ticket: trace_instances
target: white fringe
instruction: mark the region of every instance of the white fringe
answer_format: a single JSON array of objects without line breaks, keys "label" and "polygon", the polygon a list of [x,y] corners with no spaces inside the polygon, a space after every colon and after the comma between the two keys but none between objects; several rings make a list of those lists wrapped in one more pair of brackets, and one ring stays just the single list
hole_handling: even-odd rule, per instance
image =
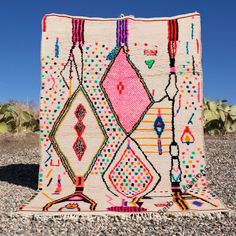
[{"label": "white fringe", "polygon": [[236,211],[232,210],[227,211],[203,212],[198,213],[194,212],[182,213],[166,213],[161,216],[160,214],[151,212],[149,213],[121,214],[117,215],[107,214],[84,214],[76,213],[78,214],[70,213],[66,214],[50,213],[51,214],[45,213],[33,213],[29,214],[15,213],[10,213],[11,217],[25,217],[29,219],[36,220],[46,221],[50,220],[54,221],[61,220],[70,220],[82,222],[90,221],[99,222],[110,221],[108,222],[133,221],[153,220],[158,221],[171,219],[178,218],[197,218],[202,219],[206,218],[211,219],[221,219],[231,217],[236,217]]}]

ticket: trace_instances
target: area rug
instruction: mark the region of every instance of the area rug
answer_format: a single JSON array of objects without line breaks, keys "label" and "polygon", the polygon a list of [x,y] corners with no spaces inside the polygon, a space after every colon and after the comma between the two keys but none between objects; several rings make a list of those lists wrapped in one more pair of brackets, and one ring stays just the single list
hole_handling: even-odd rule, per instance
[{"label": "area rug", "polygon": [[206,179],[202,111],[203,101],[201,51],[200,14],[195,13],[165,18],[136,18],[132,16],[122,16],[118,18],[92,18],[53,14],[45,15],[42,22],[41,66],[40,129],[41,159],[37,192],[21,206],[19,212],[42,212],[106,214],[122,214],[148,212],[157,212],[161,214],[174,212],[201,211],[218,211],[226,209],[218,198],[207,186]]}]

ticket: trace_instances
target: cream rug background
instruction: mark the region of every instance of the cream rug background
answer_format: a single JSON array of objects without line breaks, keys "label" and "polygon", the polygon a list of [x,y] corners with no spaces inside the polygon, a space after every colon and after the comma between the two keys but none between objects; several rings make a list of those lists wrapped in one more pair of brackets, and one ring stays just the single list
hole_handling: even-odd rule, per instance
[{"label": "cream rug background", "polygon": [[200,17],[198,12],[169,18],[136,18],[128,16],[115,19],[76,17],[54,14],[45,15],[42,22],[42,42],[41,55],[42,77],[40,112],[41,142],[41,160],[38,190],[36,194],[20,208],[20,212],[91,212],[99,214],[109,213],[114,214],[132,212],[155,212],[218,211],[226,210],[216,195],[208,189],[205,179],[205,158],[202,121],[202,79]]}]

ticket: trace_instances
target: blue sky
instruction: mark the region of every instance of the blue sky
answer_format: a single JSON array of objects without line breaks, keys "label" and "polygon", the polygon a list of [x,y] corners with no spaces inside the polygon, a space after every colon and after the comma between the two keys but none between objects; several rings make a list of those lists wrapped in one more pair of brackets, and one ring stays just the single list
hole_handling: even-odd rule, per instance
[{"label": "blue sky", "polygon": [[85,16],[114,17],[118,17],[122,13],[126,15],[133,15],[136,17],[156,17],[177,15],[196,11],[200,12],[202,19],[202,33],[204,84],[204,95],[211,99],[227,99],[230,104],[236,104],[236,75],[235,71],[236,67],[236,19],[235,15],[236,1],[230,0],[219,1],[193,0],[147,0],[143,1],[139,0],[134,1],[128,0],[92,0],[17,0],[1,0],[0,11],[0,72],[0,103],[13,99],[23,101],[34,100],[35,104],[39,105],[40,75],[40,52],[41,30],[41,20],[44,14],[51,13],[60,13]]}]

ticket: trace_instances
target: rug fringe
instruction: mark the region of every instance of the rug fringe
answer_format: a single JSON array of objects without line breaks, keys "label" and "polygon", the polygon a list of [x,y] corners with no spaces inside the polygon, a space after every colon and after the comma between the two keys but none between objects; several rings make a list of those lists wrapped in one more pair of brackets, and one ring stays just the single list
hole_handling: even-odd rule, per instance
[{"label": "rug fringe", "polygon": [[128,221],[135,221],[152,220],[156,220],[158,221],[168,219],[179,218],[177,217],[186,218],[197,218],[202,219],[206,218],[211,219],[216,219],[214,218],[221,219],[231,217],[236,217],[236,211],[230,210],[229,211],[209,212],[200,212],[202,213],[191,212],[183,214],[181,213],[171,213],[165,214],[161,216],[160,214],[152,212],[148,213],[122,214],[118,215],[106,214],[102,215],[76,214],[68,213],[70,214],[53,214],[37,213],[27,214],[11,213],[10,216],[12,217],[21,215],[21,217],[31,218],[33,220],[46,220],[50,219],[59,220],[63,219],[64,220],[75,220],[82,223],[83,222],[89,221],[102,222],[107,221],[111,222]]}]

